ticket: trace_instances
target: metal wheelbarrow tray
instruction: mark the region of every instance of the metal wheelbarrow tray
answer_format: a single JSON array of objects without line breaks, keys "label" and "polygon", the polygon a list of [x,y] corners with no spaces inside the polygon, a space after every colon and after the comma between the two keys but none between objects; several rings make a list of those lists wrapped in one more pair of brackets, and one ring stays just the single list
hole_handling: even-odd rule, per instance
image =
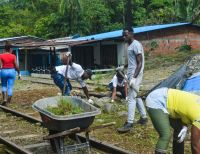
[{"label": "metal wheelbarrow tray", "polygon": [[73,128],[80,127],[81,129],[85,129],[87,128],[93,123],[95,116],[101,113],[101,111],[97,108],[92,105],[81,99],[76,97],[66,96],[62,96],[63,97],[65,97],[62,99],[68,99],[74,104],[79,106],[83,109],[83,113],[71,115],[67,115],[59,116],[61,115],[56,115],[46,110],[47,106],[57,106],[58,102],[58,101],[61,97],[61,96],[56,96],[57,97],[50,97],[38,100],[32,106],[33,108],[39,112],[44,125],[48,130],[53,131],[58,131],[58,132],[71,129]]}]

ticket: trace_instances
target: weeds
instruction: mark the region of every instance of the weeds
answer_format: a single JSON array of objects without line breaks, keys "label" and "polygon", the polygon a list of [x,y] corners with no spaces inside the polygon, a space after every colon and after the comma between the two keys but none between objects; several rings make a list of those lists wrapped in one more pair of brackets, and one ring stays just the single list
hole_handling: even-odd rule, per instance
[{"label": "weeds", "polygon": [[56,107],[48,106],[47,106],[46,110],[56,115],[69,115],[78,114],[83,112],[83,109],[77,105],[76,105],[71,102],[71,100],[64,98],[61,97],[58,101],[58,105]]}]

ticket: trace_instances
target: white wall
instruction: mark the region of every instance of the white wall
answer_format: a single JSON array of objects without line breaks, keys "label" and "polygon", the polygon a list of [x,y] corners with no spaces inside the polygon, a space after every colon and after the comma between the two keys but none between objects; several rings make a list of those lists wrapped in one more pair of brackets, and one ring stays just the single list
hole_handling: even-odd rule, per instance
[{"label": "white wall", "polygon": [[117,44],[117,49],[118,61],[118,65],[122,65],[126,64],[127,59],[127,55],[125,43],[123,42]]}]

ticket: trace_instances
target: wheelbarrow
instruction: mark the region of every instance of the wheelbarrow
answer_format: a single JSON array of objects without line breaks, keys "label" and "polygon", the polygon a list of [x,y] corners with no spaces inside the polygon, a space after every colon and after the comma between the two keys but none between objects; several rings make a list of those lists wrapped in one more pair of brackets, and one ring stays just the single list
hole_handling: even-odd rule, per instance
[{"label": "wheelbarrow", "polygon": [[[77,138],[76,133],[78,133],[88,129],[89,126],[93,123],[95,116],[101,113],[101,111],[97,108],[85,101],[77,97],[66,96],[55,96],[57,97],[52,97],[41,99],[35,102],[32,106],[33,108],[39,112],[44,125],[49,131],[50,135],[45,138],[45,139],[49,139],[52,147],[53,151],[59,153],[64,153],[68,148],[64,147],[64,139],[65,135],[75,134],[75,138]],[[78,106],[82,108],[83,112],[78,114],[70,115],[64,115],[60,116],[50,112],[47,109],[48,106],[54,106],[54,107],[58,105],[59,99],[62,97],[62,99],[66,99],[70,100],[73,104]],[[75,145],[74,148],[81,147],[89,147],[89,138],[88,131],[86,131],[86,142],[84,143],[79,143],[79,146]],[[70,149],[74,150],[71,146]]]}]

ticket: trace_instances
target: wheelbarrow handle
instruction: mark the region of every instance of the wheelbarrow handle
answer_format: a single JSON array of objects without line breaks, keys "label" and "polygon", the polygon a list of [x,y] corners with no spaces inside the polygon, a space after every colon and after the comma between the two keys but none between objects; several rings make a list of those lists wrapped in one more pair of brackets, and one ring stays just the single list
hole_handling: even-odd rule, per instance
[{"label": "wheelbarrow handle", "polygon": [[44,140],[47,140],[57,137],[65,136],[70,134],[75,133],[80,131],[80,128],[78,127],[64,131],[54,134],[43,137]]}]

